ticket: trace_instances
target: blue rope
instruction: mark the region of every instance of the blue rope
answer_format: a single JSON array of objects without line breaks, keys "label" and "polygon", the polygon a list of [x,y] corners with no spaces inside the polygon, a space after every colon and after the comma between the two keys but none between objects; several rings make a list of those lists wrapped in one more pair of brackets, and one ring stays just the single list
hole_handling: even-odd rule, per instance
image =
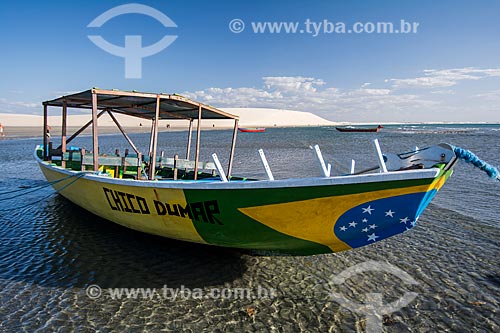
[{"label": "blue rope", "polygon": [[75,182],[86,174],[85,172],[81,172],[70,176],[51,183],[55,183],[74,177],[74,179],[70,182],[54,192],[47,195],[30,203],[21,206],[17,206],[4,209],[0,209],[0,212],[2,212],[14,210],[28,207],[39,203],[39,202],[44,200],[62,191],[73,184]]},{"label": "blue rope", "polygon": [[79,173],[75,174],[77,175],[72,175],[50,182],[45,183],[42,185],[31,187],[14,190],[0,193],[0,196],[7,194],[17,193],[18,192],[23,192],[19,194],[9,197],[0,198],[0,201],[8,200],[37,191],[42,189],[53,185],[68,179],[75,177],[75,176],[79,178],[83,174]]},{"label": "blue rope", "polygon": [[500,174],[498,169],[482,160],[480,158],[470,151],[459,147],[452,146],[453,150],[457,157],[463,160],[467,163],[469,163],[475,166],[481,170],[487,173],[488,177],[495,179],[500,180]]}]

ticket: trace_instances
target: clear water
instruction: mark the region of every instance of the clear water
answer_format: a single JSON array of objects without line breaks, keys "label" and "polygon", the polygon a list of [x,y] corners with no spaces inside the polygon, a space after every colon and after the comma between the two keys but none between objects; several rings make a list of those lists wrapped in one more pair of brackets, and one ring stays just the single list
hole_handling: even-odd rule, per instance
[{"label": "clear water", "polygon": [[[20,197],[15,190],[44,184],[44,180],[32,156],[33,149],[40,139],[0,140],[0,178],[2,198],[15,197],[0,202],[0,331],[9,332],[155,332],[159,331],[224,332],[276,332],[363,331],[366,325],[365,316],[342,307],[329,296],[330,291],[340,292],[359,304],[365,301],[365,293],[383,293],[385,304],[396,300],[410,290],[418,295],[408,306],[383,316],[383,330],[389,332],[498,332],[500,324],[498,313],[500,298],[500,231],[499,224],[500,182],[491,180],[483,173],[464,163],[457,164],[454,174],[422,216],[417,227],[410,232],[367,247],[336,254],[307,257],[276,257],[256,256],[239,251],[185,243],[142,234],[115,225],[90,214],[57,195],[49,188]],[[345,173],[354,157],[358,170],[376,165],[376,156],[370,140],[378,137],[384,152],[401,152],[445,142],[469,149],[493,165],[500,166],[500,126],[484,125],[422,125],[418,126],[388,126],[380,133],[340,133],[331,128],[268,129],[265,133],[239,133],[233,174],[251,177],[266,177],[256,150],[263,147],[276,178],[307,177],[321,174],[310,146],[319,144],[326,160],[332,163],[335,175]],[[170,288],[198,288],[204,292],[217,288],[273,288],[277,292],[274,298],[236,299],[182,297],[172,300],[161,296],[112,299],[105,288],[162,288],[166,285]],[[349,267],[368,260],[382,261],[402,269],[417,281],[419,285],[407,285],[397,276],[379,272],[365,272],[349,279],[341,286],[331,284],[333,277]],[[202,158],[208,160],[211,153],[216,152],[223,163],[227,163],[231,131],[202,132]],[[159,146],[169,155],[185,155],[186,132],[165,132],[160,135]],[[128,147],[120,135],[105,135],[100,142],[101,153]],[[131,134],[132,139],[144,151],[150,142],[145,134]],[[95,283],[104,291],[100,298],[92,299],[85,290]],[[72,144],[91,148],[90,138],[83,137]]]}]

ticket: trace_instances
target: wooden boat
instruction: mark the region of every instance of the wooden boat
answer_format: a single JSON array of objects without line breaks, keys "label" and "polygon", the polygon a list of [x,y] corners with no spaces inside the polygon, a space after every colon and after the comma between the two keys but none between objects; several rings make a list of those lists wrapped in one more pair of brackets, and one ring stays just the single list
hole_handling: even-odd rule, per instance
[{"label": "wooden boat", "polygon": [[[259,151],[268,178],[257,180],[231,176],[239,117],[178,95],[131,92],[99,89],[95,88],[44,102],[44,143],[36,148],[35,157],[44,175],[58,193],[77,205],[105,219],[142,232],[192,242],[281,254],[309,255],[342,251],[371,244],[413,228],[422,212],[451,174],[456,157],[451,146],[443,144],[403,154],[382,154],[378,141],[374,141],[377,164],[372,173],[356,172],[353,167],[350,175],[330,177],[330,165],[325,162],[317,145],[315,149],[321,173],[318,177],[275,180],[262,150]],[[205,120],[230,119],[234,121],[234,127],[228,167],[223,169],[215,153],[211,162],[199,161],[201,123]],[[185,119],[189,125],[187,151],[184,159],[157,154],[158,124],[161,119]],[[130,145],[135,154],[121,155],[99,153],[98,118],[108,112]],[[138,117],[152,122],[150,150],[142,155],[117,121],[115,113]],[[89,122],[67,140],[65,120],[68,108],[90,109],[92,116]],[[46,134],[48,107],[62,109],[63,121],[61,143],[57,148]],[[69,142],[91,124],[93,144],[90,151],[68,146]],[[191,160],[190,151],[193,120],[197,120],[195,158]]]},{"label": "wooden boat", "polygon": [[380,129],[384,127],[381,125],[376,126],[378,127],[356,127],[350,126],[340,127],[336,127],[336,131],[337,130],[341,132],[379,132]]},{"label": "wooden boat", "polygon": [[257,128],[244,128],[240,127],[237,129],[241,132],[256,133],[260,133],[265,132],[266,129],[264,128],[259,127]]}]

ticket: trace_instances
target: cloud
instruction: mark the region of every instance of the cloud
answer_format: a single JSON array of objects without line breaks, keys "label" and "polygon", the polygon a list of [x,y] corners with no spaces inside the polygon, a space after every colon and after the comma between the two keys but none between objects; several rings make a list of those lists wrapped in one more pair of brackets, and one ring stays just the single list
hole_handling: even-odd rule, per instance
[{"label": "cloud", "polygon": [[221,106],[246,107],[256,105],[271,105],[282,99],[283,97],[279,91],[271,92],[260,89],[241,87],[243,88],[209,88],[200,91],[196,91],[192,93],[188,92],[184,93],[184,95],[194,99],[201,100],[209,104]]},{"label": "cloud", "polygon": [[[481,95],[473,95],[462,92],[458,95],[453,86],[464,80],[476,81],[487,78],[500,77],[500,68],[484,69],[467,67],[439,70],[434,69],[424,70],[421,75],[414,78],[398,79],[388,79],[379,83],[363,83],[359,88],[348,89],[330,86],[323,79],[310,77],[296,76],[262,77],[262,87],[210,88],[193,92],[185,92],[184,95],[220,107],[256,107],[286,109],[312,112],[331,120],[346,121],[448,121],[456,120],[460,121],[480,117],[475,111],[480,109],[486,100],[495,102],[488,106],[488,110],[500,107],[497,90]],[[421,88],[410,93],[404,88]],[[484,97],[479,103],[477,97]],[[486,115],[491,119],[491,113]],[[485,89],[484,85],[480,88]]]},{"label": "cloud", "polygon": [[473,95],[474,98],[479,98],[483,100],[494,101],[500,101],[500,90],[495,90],[491,91],[488,91],[486,92]]},{"label": "cloud", "polygon": [[472,67],[468,67],[462,68],[437,70],[433,69],[423,70],[424,76],[414,78],[402,79],[389,79],[385,81],[392,83],[392,87],[395,89],[414,88],[441,88],[454,86],[461,81],[468,80],[478,80],[489,77],[500,77],[500,69],[480,69]]},{"label": "cloud", "polygon": [[0,104],[5,107],[24,108],[30,109],[40,107],[40,103],[24,102],[14,101],[10,101],[5,98],[0,98]]},{"label": "cloud", "polygon": [[276,90],[284,92],[317,92],[317,86],[321,86],[326,84],[323,80],[319,79],[302,77],[298,76],[299,77],[263,77],[264,84],[266,89],[272,90]]},{"label": "cloud", "polygon": [[408,94],[399,94],[395,95],[391,89],[383,88],[367,88],[371,84],[363,84],[360,89],[344,90],[334,87],[327,87],[327,83],[321,79],[297,76],[298,77],[263,77],[263,88],[208,88],[204,90],[183,93],[188,97],[220,107],[254,107],[287,109],[312,112],[331,119],[334,114],[351,114],[355,117],[362,113],[374,113],[383,110],[399,111],[409,108],[423,108],[435,105],[435,101],[423,99],[416,95]]}]

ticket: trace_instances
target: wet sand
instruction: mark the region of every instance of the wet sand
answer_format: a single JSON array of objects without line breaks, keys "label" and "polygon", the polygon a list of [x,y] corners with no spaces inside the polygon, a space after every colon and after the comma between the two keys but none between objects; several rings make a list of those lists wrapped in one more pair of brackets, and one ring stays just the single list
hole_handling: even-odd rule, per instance
[{"label": "wet sand", "polygon": [[[383,332],[498,332],[500,328],[500,255],[500,232],[496,204],[500,198],[498,185],[475,169],[461,163],[457,164],[454,174],[423,214],[416,227],[409,232],[369,246],[340,253],[307,257],[256,256],[248,252],[180,242],[139,233],[103,220],[72,204],[49,189],[17,197],[15,190],[46,184],[30,153],[38,139],[0,141],[0,176],[3,192],[13,196],[13,200],[1,202],[0,210],[0,331],[14,332],[267,332],[363,332],[366,327],[366,315],[344,308],[331,296],[332,292],[340,293],[355,303],[364,303],[368,293],[381,293],[384,305],[400,299],[408,292],[415,292],[417,297],[406,306],[382,316]],[[260,135],[241,135],[236,157],[235,173],[263,175],[254,147],[263,145],[277,177],[310,172],[315,165],[308,144],[320,143],[326,159],[346,160],[356,153],[361,168],[364,163],[371,163],[375,155],[366,155],[366,144],[375,134],[348,136],[326,129],[275,129]],[[499,143],[499,129],[475,130],[471,133],[420,134],[415,130],[410,134],[387,130],[377,135],[385,151],[401,151],[405,147],[445,141],[469,148],[495,165],[499,165],[498,154],[487,148]],[[212,288],[248,288],[256,293],[260,288],[275,289],[274,297],[248,298],[179,297],[175,300],[159,296],[113,298],[107,288],[161,288],[166,285],[171,288],[200,288],[207,296]],[[356,274],[341,284],[331,283],[342,271],[369,260],[391,264],[409,274],[418,284],[410,285],[391,273],[375,271]],[[163,133],[160,140],[173,152],[184,147],[184,143],[173,144],[185,133]],[[220,137],[231,134],[215,131],[202,134],[210,150],[219,147]],[[119,147],[121,136],[110,136],[102,141],[110,149]],[[88,296],[88,287],[98,284],[103,292],[97,299]],[[148,137],[144,134],[134,136],[140,146],[148,146]],[[288,169],[290,156],[305,162]],[[88,146],[90,137],[81,141]],[[340,152],[340,146],[350,150]]]}]

